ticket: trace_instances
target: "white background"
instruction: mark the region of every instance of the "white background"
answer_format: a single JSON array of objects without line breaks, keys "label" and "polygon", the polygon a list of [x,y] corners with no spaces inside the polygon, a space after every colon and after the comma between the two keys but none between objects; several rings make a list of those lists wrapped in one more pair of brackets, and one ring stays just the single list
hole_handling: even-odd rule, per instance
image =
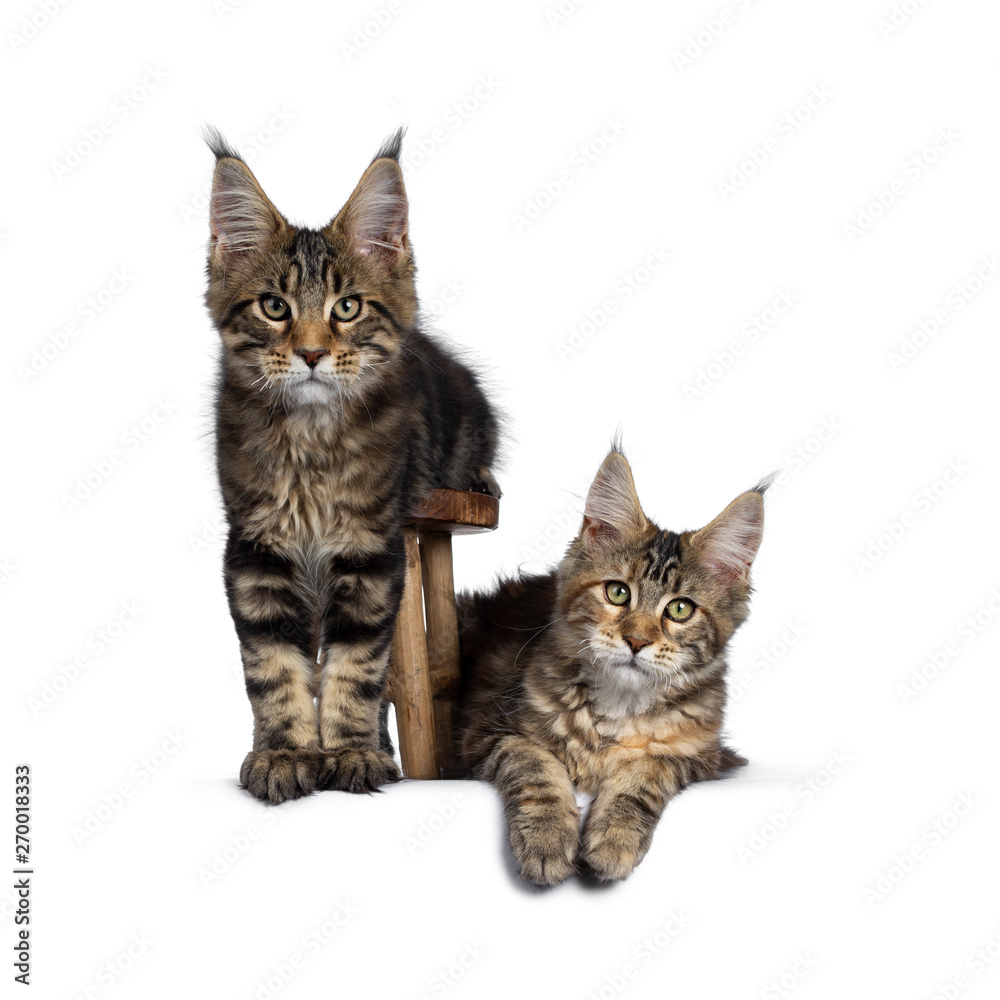
[{"label": "white background", "polygon": [[[997,566],[997,157],[998,9],[984,0],[880,2],[567,3],[558,18],[554,0],[486,6],[433,0],[336,3],[190,0],[157,7],[103,0],[5,6],[2,80],[6,117],[0,252],[5,287],[3,608],[7,654],[3,770],[10,791],[15,763],[33,766],[33,985],[41,997],[687,997],[995,997],[1000,986],[995,718],[1000,572]],[[220,575],[219,507],[212,472],[210,419],[216,336],[201,305],[211,156],[198,135],[207,120],[241,147],[271,198],[292,220],[320,226],[340,207],[385,134],[408,123],[404,160],[422,295],[440,329],[479,362],[510,422],[500,530],[456,543],[456,576],[465,587],[553,561],[576,531],[582,497],[619,424],[646,511],[664,527],[699,527],[770,469],[785,473],[770,495],[752,617],[734,641],[730,739],[753,763],[733,780],[693,788],[669,806],[647,858],[627,883],[596,891],[573,880],[547,893],[522,888],[510,871],[498,801],[488,785],[405,782],[371,798],[327,792],[268,811],[235,784],[252,728]],[[6,978],[14,932],[9,889],[0,891]],[[794,302],[780,317],[765,311],[780,294]],[[92,495],[70,502],[89,475]],[[668,262],[639,270],[655,251]]]}]

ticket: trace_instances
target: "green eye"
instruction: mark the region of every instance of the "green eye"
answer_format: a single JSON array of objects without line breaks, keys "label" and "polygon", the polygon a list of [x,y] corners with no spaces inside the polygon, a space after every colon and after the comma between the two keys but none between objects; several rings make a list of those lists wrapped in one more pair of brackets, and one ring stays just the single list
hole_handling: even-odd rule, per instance
[{"label": "green eye", "polygon": [[265,295],[260,300],[260,306],[266,317],[275,321],[280,321],[286,319],[290,314],[290,308],[287,302],[278,296],[274,295]]},{"label": "green eye", "polygon": [[630,600],[630,589],[626,584],[620,581],[613,581],[607,583],[605,587],[605,594],[609,602],[617,606],[623,606],[628,604]]},{"label": "green eye", "polygon": [[344,322],[350,321],[356,318],[360,310],[361,304],[360,299],[352,296],[346,296],[339,299],[334,303],[332,311],[334,319]]},{"label": "green eye", "polygon": [[688,620],[694,612],[696,607],[694,603],[684,598],[680,598],[670,601],[667,605],[665,611],[666,616],[671,620],[675,622],[683,622]]}]

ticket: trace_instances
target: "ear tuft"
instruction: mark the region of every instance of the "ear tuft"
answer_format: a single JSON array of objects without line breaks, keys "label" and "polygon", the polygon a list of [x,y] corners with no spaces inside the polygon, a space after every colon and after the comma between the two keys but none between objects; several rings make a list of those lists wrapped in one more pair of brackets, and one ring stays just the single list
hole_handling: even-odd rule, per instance
[{"label": "ear tuft", "polygon": [[766,484],[761,488],[756,488],[740,495],[719,515],[710,524],[696,532],[692,538],[692,543],[698,551],[702,564],[725,582],[734,583],[741,579],[748,580],[751,566],[759,548],[763,530],[763,490]]},{"label": "ear tuft", "polygon": [[402,142],[406,132],[405,126],[401,126],[393,133],[386,137],[381,146],[373,158],[373,163],[379,159],[384,158],[390,158],[398,162],[401,154]]},{"label": "ear tuft", "polygon": [[205,123],[202,132],[202,137],[215,156],[217,161],[224,158],[231,158],[243,161],[243,157],[235,148],[231,146],[222,133],[217,127]]},{"label": "ear tuft", "polygon": [[755,492],[762,496],[765,495],[766,491],[771,487],[779,475],[779,471],[773,471],[763,477],[755,486],[751,488],[750,492]]},{"label": "ear tuft", "polygon": [[629,535],[642,531],[649,524],[638,499],[630,467],[624,455],[616,447],[607,455],[587,495],[584,520],[581,534],[585,541],[600,544],[604,542],[616,542]]}]

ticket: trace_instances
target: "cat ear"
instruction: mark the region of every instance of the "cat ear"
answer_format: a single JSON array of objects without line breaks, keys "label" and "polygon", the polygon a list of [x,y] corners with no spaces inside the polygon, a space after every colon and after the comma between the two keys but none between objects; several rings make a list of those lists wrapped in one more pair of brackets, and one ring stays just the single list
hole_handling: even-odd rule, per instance
[{"label": "cat ear", "polygon": [[226,259],[243,254],[257,247],[278,233],[287,223],[274,207],[245,163],[217,132],[210,131],[207,138],[217,156],[209,212],[212,253]]},{"label": "cat ear", "polygon": [[588,493],[581,535],[585,542],[591,543],[616,542],[627,536],[641,531],[649,524],[639,502],[629,464],[622,453],[613,449],[605,459]]},{"label": "cat ear", "polygon": [[401,130],[388,141],[365,172],[351,196],[330,225],[344,234],[355,253],[392,262],[408,253],[408,206],[401,170],[397,161],[401,139]]},{"label": "cat ear", "polygon": [[739,496],[707,526],[694,533],[690,541],[698,553],[702,565],[726,582],[733,583],[741,579],[749,580],[749,572],[762,538],[763,524],[763,493],[768,483],[764,482],[758,487]]}]

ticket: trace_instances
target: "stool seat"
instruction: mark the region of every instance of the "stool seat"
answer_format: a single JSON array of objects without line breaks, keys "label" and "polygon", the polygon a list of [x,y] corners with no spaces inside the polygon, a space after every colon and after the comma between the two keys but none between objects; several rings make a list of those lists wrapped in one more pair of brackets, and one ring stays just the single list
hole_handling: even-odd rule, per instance
[{"label": "stool seat", "polygon": [[495,530],[499,521],[499,499],[486,494],[445,489],[436,489],[412,512],[406,524],[420,532],[445,532],[449,534],[472,534]]},{"label": "stool seat", "polygon": [[460,677],[458,629],[454,589],[451,535],[474,534],[494,530],[499,522],[499,499],[485,494],[437,488],[412,512],[404,525],[406,570],[403,593],[395,631],[384,697],[395,705],[401,758],[404,774],[409,778],[430,779],[453,773],[457,768],[452,732]]}]

